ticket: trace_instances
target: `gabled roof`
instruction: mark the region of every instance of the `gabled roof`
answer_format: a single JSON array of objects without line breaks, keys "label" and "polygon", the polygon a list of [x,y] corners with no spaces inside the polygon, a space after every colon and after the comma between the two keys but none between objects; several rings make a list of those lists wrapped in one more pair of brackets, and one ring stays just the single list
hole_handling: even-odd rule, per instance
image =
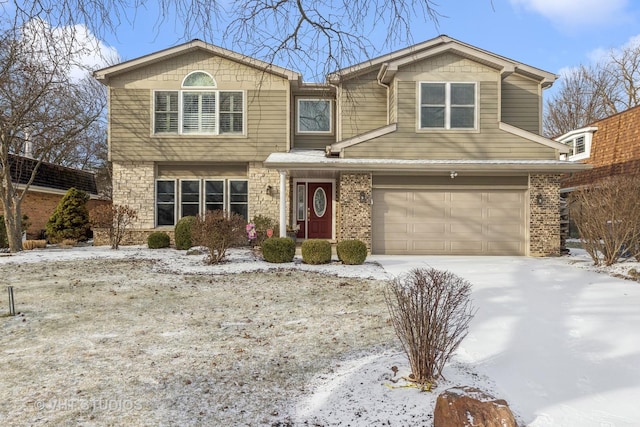
[{"label": "gabled roof", "polygon": [[558,76],[552,73],[521,63],[462,42],[445,35],[441,35],[432,39],[343,69],[329,75],[328,79],[331,83],[335,83],[358,76],[378,69],[378,78],[383,83],[389,83],[400,67],[408,64],[447,52],[452,52],[456,54],[496,69],[500,70],[503,77],[515,72],[539,81],[543,87],[551,86]]},{"label": "gabled roof", "polygon": [[[98,195],[95,175],[91,172],[66,167],[49,163],[42,162],[38,168],[32,186],[57,190],[66,191],[73,187],[79,190],[85,191],[91,195]],[[20,156],[10,155],[9,159],[11,176],[14,183],[21,184],[26,184],[30,178],[33,170],[39,161],[31,158]]]},{"label": "gabled roof", "polygon": [[301,80],[301,75],[296,72],[244,55],[204,42],[198,39],[192,41],[131,60],[98,70],[94,72],[94,77],[98,80],[104,83],[108,82],[110,78],[146,66],[189,52],[201,50],[272,74],[291,80]]}]

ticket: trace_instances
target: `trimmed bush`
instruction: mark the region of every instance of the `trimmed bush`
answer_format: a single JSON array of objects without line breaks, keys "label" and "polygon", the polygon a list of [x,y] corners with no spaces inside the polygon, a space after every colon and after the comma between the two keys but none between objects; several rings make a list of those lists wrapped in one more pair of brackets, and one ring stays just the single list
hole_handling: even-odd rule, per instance
[{"label": "trimmed bush", "polygon": [[331,246],[330,241],[318,239],[310,239],[303,242],[302,245],[301,250],[303,262],[310,264],[325,264],[331,262]]},{"label": "trimmed bush", "polygon": [[176,249],[181,250],[187,250],[192,247],[192,227],[196,220],[196,216],[187,216],[180,219],[177,223],[175,227],[175,243]]},{"label": "trimmed bush", "polygon": [[359,240],[342,240],[336,245],[336,250],[338,258],[343,264],[352,265],[359,265],[363,264],[367,256],[367,251],[366,244]]},{"label": "trimmed bush", "polygon": [[265,261],[273,263],[279,263],[292,262],[295,255],[296,244],[292,239],[288,238],[273,237],[265,240],[262,245],[262,254]]},{"label": "trimmed bush", "polygon": [[67,192],[58,204],[46,225],[47,238],[52,243],[58,243],[65,239],[73,239],[77,241],[86,241],[90,226],[89,213],[87,207],[87,203],[90,197],[87,193],[72,187]]},{"label": "trimmed bush", "polygon": [[150,234],[147,239],[148,248],[153,249],[166,248],[170,246],[170,237],[166,232],[157,231]]}]

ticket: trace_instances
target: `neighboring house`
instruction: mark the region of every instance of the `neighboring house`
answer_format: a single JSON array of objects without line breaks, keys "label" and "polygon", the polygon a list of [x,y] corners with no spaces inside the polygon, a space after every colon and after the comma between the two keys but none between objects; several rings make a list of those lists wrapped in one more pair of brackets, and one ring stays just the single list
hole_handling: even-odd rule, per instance
[{"label": "neighboring house", "polygon": [[541,137],[542,91],[556,80],[556,75],[480,49],[443,35],[428,41],[352,66],[328,76],[327,83],[303,83],[300,74],[196,40],[97,71],[94,76],[109,88],[109,156],[113,164],[113,203],[133,206],[139,214],[130,240],[140,243],[153,230],[171,231],[179,218],[218,208],[244,215],[249,220],[258,214],[269,216],[283,225],[299,226],[298,239],[362,239],[374,254],[405,254],[552,255],[559,254],[559,182],[561,174],[586,168],[559,158],[570,150],[566,145]]},{"label": "neighboring house", "polygon": [[572,149],[568,156],[568,160],[591,165],[592,169],[574,173],[565,177],[561,183],[563,192],[569,192],[575,188],[590,184],[602,178],[623,174],[640,175],[640,105],[593,123],[583,128],[574,130],[555,139],[566,144]]},{"label": "neighboring house", "polygon": [[[47,222],[61,199],[70,188],[74,187],[88,193],[90,198],[87,208],[91,209],[99,204],[111,202],[99,198],[94,173],[43,162],[39,166],[34,179],[21,205],[21,213],[28,216],[29,227],[26,231],[28,239],[39,239],[44,238],[44,232]],[[32,157],[10,156],[11,174],[14,183],[21,189],[27,183],[37,162]],[[1,204],[0,206],[0,214],[3,214]]]}]

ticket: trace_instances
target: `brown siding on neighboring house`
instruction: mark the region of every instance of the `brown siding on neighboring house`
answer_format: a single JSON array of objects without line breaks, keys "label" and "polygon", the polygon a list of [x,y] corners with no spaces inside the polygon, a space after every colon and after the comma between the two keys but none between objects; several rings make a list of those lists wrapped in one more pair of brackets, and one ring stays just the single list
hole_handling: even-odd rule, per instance
[{"label": "brown siding on neighboring house", "polygon": [[640,106],[617,114],[608,118],[596,122],[591,125],[598,128],[594,133],[589,157],[581,162],[593,165],[593,169],[577,173],[564,179],[562,183],[562,188],[570,188],[590,184],[605,177],[623,174],[640,175]]}]

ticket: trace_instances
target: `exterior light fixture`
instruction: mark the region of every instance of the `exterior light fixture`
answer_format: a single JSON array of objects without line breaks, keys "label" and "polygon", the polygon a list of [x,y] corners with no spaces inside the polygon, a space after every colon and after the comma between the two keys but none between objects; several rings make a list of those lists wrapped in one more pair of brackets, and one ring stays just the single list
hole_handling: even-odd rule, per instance
[{"label": "exterior light fixture", "polygon": [[367,199],[366,193],[363,191],[362,190],[359,194],[359,199],[361,203],[366,203]]},{"label": "exterior light fixture", "polygon": [[537,204],[538,205],[542,205],[543,203],[543,198],[542,194],[538,194],[535,199]]}]

